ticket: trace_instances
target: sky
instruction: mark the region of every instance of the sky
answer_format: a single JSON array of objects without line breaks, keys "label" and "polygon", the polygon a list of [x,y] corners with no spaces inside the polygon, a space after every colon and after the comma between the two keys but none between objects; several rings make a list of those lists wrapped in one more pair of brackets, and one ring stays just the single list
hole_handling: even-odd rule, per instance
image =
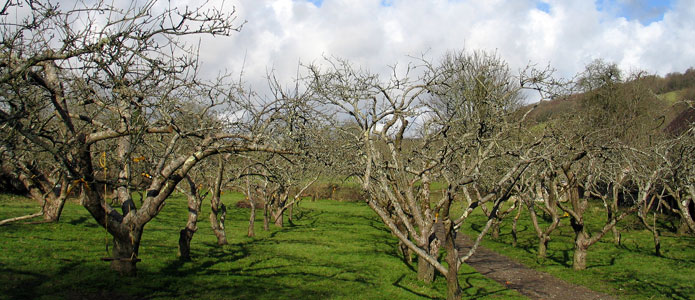
[{"label": "sky", "polygon": [[226,0],[224,9],[236,8],[238,19],[246,21],[241,31],[229,37],[202,37],[200,53],[204,70],[224,70],[237,74],[243,70],[243,78],[250,85],[261,88],[266,86],[264,79],[268,72],[273,72],[285,83],[296,77],[299,64],[320,63],[323,56],[334,56],[347,59],[365,69],[385,75],[389,73],[389,66],[406,64],[414,57],[424,56],[435,61],[448,51],[459,50],[496,52],[515,71],[529,64],[541,66],[549,65],[556,69],[555,76],[567,78],[583,70],[585,65],[598,58],[616,63],[626,72],[642,71],[662,75],[672,72],[683,72],[690,67],[695,67],[695,0],[512,0],[295,0]]}]

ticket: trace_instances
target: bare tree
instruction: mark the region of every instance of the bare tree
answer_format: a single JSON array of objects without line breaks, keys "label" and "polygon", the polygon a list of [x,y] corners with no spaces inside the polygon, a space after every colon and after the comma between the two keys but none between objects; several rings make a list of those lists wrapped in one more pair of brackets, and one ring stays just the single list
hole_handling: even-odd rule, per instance
[{"label": "bare tree", "polygon": [[681,134],[666,141],[660,151],[656,152],[660,162],[664,169],[664,176],[662,182],[667,195],[671,197],[674,201],[661,201],[661,204],[672,212],[678,214],[684,227],[688,229],[691,233],[695,233],[695,171],[692,152],[695,150],[695,127],[691,123],[689,128]]},{"label": "bare tree", "polygon": [[[59,221],[65,203],[75,184],[68,181],[64,173],[60,167],[51,162],[50,158],[46,159],[45,154],[40,151],[31,151],[38,150],[29,143],[22,143],[18,141],[9,142],[5,139],[6,144],[0,145],[0,151],[2,159],[2,170],[8,176],[17,180],[24,188],[27,192],[29,197],[35,200],[40,204],[41,208],[39,212],[32,214],[0,221],[0,225],[16,221],[29,219],[42,216],[44,222],[55,222]],[[7,134],[6,138],[12,138],[12,134]],[[21,140],[26,140],[21,137],[15,137]]]},{"label": "bare tree", "polygon": [[[221,121],[221,108],[237,111],[248,107],[222,77],[220,82],[206,84],[197,77],[197,64],[194,50],[180,41],[177,37],[194,34],[228,35],[240,28],[235,23],[234,13],[206,7],[166,8],[158,10],[153,0],[121,9],[99,1],[96,6],[76,7],[66,10],[46,2],[28,1],[23,3],[9,2],[9,6],[18,7],[6,11],[26,11],[26,16],[3,15],[0,83],[5,91],[0,103],[0,118],[3,124],[49,154],[69,180],[78,183],[83,204],[97,222],[113,236],[111,267],[124,274],[135,274],[139,245],[145,224],[157,215],[176,186],[196,164],[207,157],[221,153],[252,151],[276,151],[275,147],[256,132],[244,131],[241,119]],[[149,174],[152,178],[147,186],[142,205],[138,208],[131,197],[132,161],[154,139],[167,146],[156,157],[148,158]],[[115,147],[115,162],[109,167],[117,169],[117,178],[109,183],[115,186],[120,212],[107,203],[103,194],[99,192],[98,184],[105,184],[98,175],[98,151],[107,147]],[[37,91],[32,98],[23,97],[26,89]],[[204,120],[208,125],[190,124],[185,121]],[[190,103],[197,102],[193,107],[201,108],[189,112]]]},{"label": "bare tree", "polygon": [[[312,88],[321,107],[327,107],[326,113],[337,119],[333,123],[350,122],[345,126],[337,127],[339,138],[345,141],[345,149],[352,149],[351,160],[347,169],[357,178],[368,195],[367,203],[405,246],[418,256],[418,279],[432,281],[435,270],[447,277],[449,289],[448,298],[455,299],[462,297],[457,275],[461,263],[471,256],[496,217],[501,204],[508,200],[513,186],[528,165],[536,160],[533,149],[541,144],[536,141],[501,146],[503,140],[522,134],[523,128],[513,125],[524,118],[519,116],[519,90],[530,82],[527,77],[520,78],[521,85],[515,83],[506,65],[497,56],[484,53],[469,54],[463,52],[450,54],[438,65],[423,60],[417,65],[409,65],[402,76],[395,67],[393,78],[384,82],[377,76],[356,68],[347,62],[339,59],[327,59],[327,70],[315,65],[309,67]],[[467,217],[477,206],[489,204],[491,217],[470,253],[460,256],[454,243],[458,230]],[[450,216],[450,208],[458,191],[473,183],[480,186],[480,197],[470,197],[462,217],[454,218]],[[434,198],[430,185],[437,180],[446,181],[447,187],[440,197]],[[447,249],[447,267],[438,259],[441,246]],[[502,166],[503,170],[483,179],[493,164]],[[540,85],[546,74],[537,73],[536,82]],[[438,237],[436,233],[440,225],[444,236]]]},{"label": "bare tree", "polygon": [[[537,256],[541,258],[545,258],[547,254],[548,244],[551,239],[552,232],[557,229],[560,223],[560,215],[558,212],[557,202],[565,198],[565,192],[559,178],[558,174],[546,166],[540,165],[531,172],[527,172],[524,177],[520,182],[520,194],[521,200],[528,210],[530,218],[538,239]],[[543,228],[539,223],[537,210],[550,217],[550,224]]]}]

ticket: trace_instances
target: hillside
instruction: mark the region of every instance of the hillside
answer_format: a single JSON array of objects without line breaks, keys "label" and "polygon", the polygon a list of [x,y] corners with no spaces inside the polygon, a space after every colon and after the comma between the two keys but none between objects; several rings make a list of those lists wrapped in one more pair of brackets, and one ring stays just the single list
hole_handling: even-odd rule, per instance
[{"label": "hillside", "polygon": [[[670,133],[678,132],[682,128],[695,121],[695,111],[686,104],[683,100],[695,100],[695,69],[690,68],[684,73],[673,73],[662,77],[653,75],[622,83],[620,85],[636,85],[645,90],[651,95],[658,100],[653,103],[655,107],[650,107],[654,113],[663,117],[661,129]],[[526,110],[536,105],[536,109],[528,116],[531,125],[541,124],[553,119],[573,115],[583,115],[588,113],[582,103],[587,97],[585,93],[580,93],[527,105]]]}]

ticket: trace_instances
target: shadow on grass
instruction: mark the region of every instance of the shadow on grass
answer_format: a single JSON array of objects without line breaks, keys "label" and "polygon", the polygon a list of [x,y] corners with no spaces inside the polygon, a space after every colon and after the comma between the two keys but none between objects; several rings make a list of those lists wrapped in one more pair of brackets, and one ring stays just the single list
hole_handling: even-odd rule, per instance
[{"label": "shadow on grass", "polygon": [[465,281],[467,287],[462,288],[463,294],[473,299],[477,299],[483,297],[491,296],[497,294],[507,291],[508,290],[504,288],[496,290],[490,291],[486,289],[473,286],[475,285],[470,281],[474,279],[471,275],[476,273],[464,273],[459,275],[460,278],[463,275],[467,275]]},{"label": "shadow on grass", "polygon": [[675,282],[668,284],[659,283],[652,280],[641,278],[633,273],[625,273],[621,274],[617,274],[613,279],[613,281],[621,283],[625,290],[629,291],[629,294],[635,295],[658,294],[669,299],[691,299],[695,289],[689,282]]},{"label": "shadow on grass", "polygon": [[88,225],[83,223],[85,223],[88,221],[93,220],[93,218],[86,216],[81,216],[81,217],[71,220],[68,223],[72,225],[79,225],[81,224]]},{"label": "shadow on grass", "polygon": [[402,275],[392,284],[393,286],[408,292],[414,295],[425,298],[430,299],[441,299],[439,298],[430,296],[416,291],[403,285],[401,282],[402,282],[406,275]]}]

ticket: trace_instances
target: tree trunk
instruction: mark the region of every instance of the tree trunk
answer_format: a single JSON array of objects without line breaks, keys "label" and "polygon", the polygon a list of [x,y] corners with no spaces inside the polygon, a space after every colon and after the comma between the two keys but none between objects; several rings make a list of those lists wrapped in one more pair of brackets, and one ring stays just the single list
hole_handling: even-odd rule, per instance
[{"label": "tree trunk", "polygon": [[181,261],[187,261],[191,260],[190,253],[190,244],[193,236],[195,232],[187,227],[181,230],[178,245],[178,251],[177,255]]},{"label": "tree trunk", "polygon": [[512,235],[512,245],[513,247],[517,247],[517,242],[518,244],[517,237],[517,226],[523,207],[523,203],[519,203],[518,211],[513,220],[511,233]]},{"label": "tree trunk", "polygon": [[291,227],[292,225],[293,227],[293,210],[294,204],[291,204],[288,208],[288,221]]},{"label": "tree trunk", "polygon": [[497,219],[493,222],[491,230],[491,235],[494,240],[498,240],[500,236],[500,227],[501,221],[498,219]]},{"label": "tree trunk", "polygon": [[275,212],[272,212],[273,220],[274,218],[274,223],[276,227],[282,228],[284,224],[283,221],[283,216],[284,210],[282,209],[280,209]]},{"label": "tree trunk", "polygon": [[434,267],[423,258],[419,256],[418,257],[418,271],[417,276],[418,280],[420,280],[426,283],[432,283],[434,279],[434,274],[435,270]]},{"label": "tree trunk", "polygon": [[[434,281],[435,271],[435,267],[423,258],[418,255],[418,279],[422,281],[427,283],[431,283]],[[429,238],[428,244],[422,243],[424,245],[419,247],[429,253],[433,257],[438,257],[440,248],[440,241],[436,237],[434,233],[432,233]]]},{"label": "tree trunk", "polygon": [[[690,212],[690,208],[692,200],[688,199],[686,198],[688,197],[683,197],[685,200],[680,201],[676,200],[681,216],[682,219],[687,226],[691,233],[695,233],[695,220],[691,214]],[[695,193],[691,196],[695,197]]]},{"label": "tree trunk", "polygon": [[576,236],[575,241],[575,246],[573,258],[573,270],[582,270],[586,269],[586,258],[589,245],[589,238],[587,234],[584,230],[580,230],[575,232]]},{"label": "tree trunk", "polygon": [[211,199],[211,208],[210,219],[211,227],[218,241],[218,245],[224,245],[229,244],[226,237],[225,224],[224,224],[226,217],[226,207],[221,200],[222,179],[224,172],[224,160],[219,158],[217,173],[213,187],[213,193]]},{"label": "tree trunk", "polygon": [[255,229],[256,207],[254,198],[251,191],[251,186],[248,177],[246,179],[246,197],[249,202],[251,209],[247,234],[248,237],[254,237],[255,235]]},{"label": "tree trunk", "polygon": [[613,227],[612,229],[613,237],[613,241],[616,246],[622,245],[621,244],[621,234],[617,228],[618,227]]},{"label": "tree trunk", "polygon": [[[613,184],[612,191],[612,201],[606,206],[608,215],[608,222],[614,218],[614,214],[618,212],[619,191],[618,184]],[[619,246],[621,243],[621,234],[616,225],[611,230],[612,232],[614,245]],[[617,181],[617,183],[622,184],[625,175],[621,175]],[[604,205],[608,204],[604,198]]]},{"label": "tree trunk", "polygon": [[142,226],[129,232],[128,236],[124,237],[119,237],[118,235],[114,235],[113,244],[111,263],[111,269],[118,272],[124,276],[136,276],[137,272],[136,265],[139,260],[137,257],[142,233]]},{"label": "tree trunk", "polygon": [[188,202],[188,219],[185,227],[180,232],[178,252],[177,254],[180,259],[186,261],[191,259],[190,254],[190,244],[194,234],[198,231],[197,223],[204,195],[199,195],[195,183],[187,176],[190,190],[187,194]]},{"label": "tree trunk", "polygon": [[45,222],[58,222],[62,213],[65,202],[70,191],[69,184],[65,176],[61,176],[60,181],[60,190],[56,192],[57,182],[52,181],[43,173],[20,163],[25,172],[19,172],[18,177],[28,191],[31,198],[38,201],[42,205],[41,214]]},{"label": "tree trunk", "polygon": [[219,203],[219,210],[215,209],[214,206],[210,214],[210,220],[213,231],[218,241],[218,245],[224,245],[228,244],[226,237],[225,224],[224,224],[226,217],[226,207],[223,203]]},{"label": "tree trunk", "polygon": [[264,229],[265,231],[269,231],[269,208],[267,204],[265,204],[264,207]]},{"label": "tree trunk", "polygon": [[[404,242],[399,239],[399,243],[398,246],[405,262],[409,265],[412,265],[413,260],[412,259],[411,251]],[[398,230],[402,232],[407,232],[407,228],[403,222],[399,220],[401,219],[397,218],[394,218],[394,222]]]},{"label": "tree trunk", "polygon": [[459,263],[458,252],[455,247],[455,236],[448,234],[445,248],[447,252],[446,260],[448,265],[448,272],[446,277],[447,283],[447,300],[460,300],[462,297],[462,291],[458,281],[458,275]]},{"label": "tree trunk", "polygon": [[254,231],[255,224],[256,212],[256,208],[254,204],[251,204],[251,210],[248,228],[247,235],[249,237],[254,237],[255,235],[255,229]]},{"label": "tree trunk", "polygon": [[43,217],[45,221],[50,222],[58,222],[61,216],[67,197],[67,195],[62,195],[58,197],[47,197],[46,202],[43,209]]},{"label": "tree trunk", "polygon": [[543,236],[539,238],[538,251],[537,256],[540,258],[546,258],[547,256],[547,251],[549,239],[547,236]]},{"label": "tree trunk", "polygon": [[[657,216],[655,212],[653,215],[653,224],[649,224],[647,221],[646,217],[646,213],[642,210],[638,211],[638,216],[642,222],[645,227],[652,232],[655,250],[655,255],[657,256],[661,256],[660,249],[660,233],[657,228],[656,226],[656,222]],[[648,207],[644,209],[648,209],[649,205]]]}]

